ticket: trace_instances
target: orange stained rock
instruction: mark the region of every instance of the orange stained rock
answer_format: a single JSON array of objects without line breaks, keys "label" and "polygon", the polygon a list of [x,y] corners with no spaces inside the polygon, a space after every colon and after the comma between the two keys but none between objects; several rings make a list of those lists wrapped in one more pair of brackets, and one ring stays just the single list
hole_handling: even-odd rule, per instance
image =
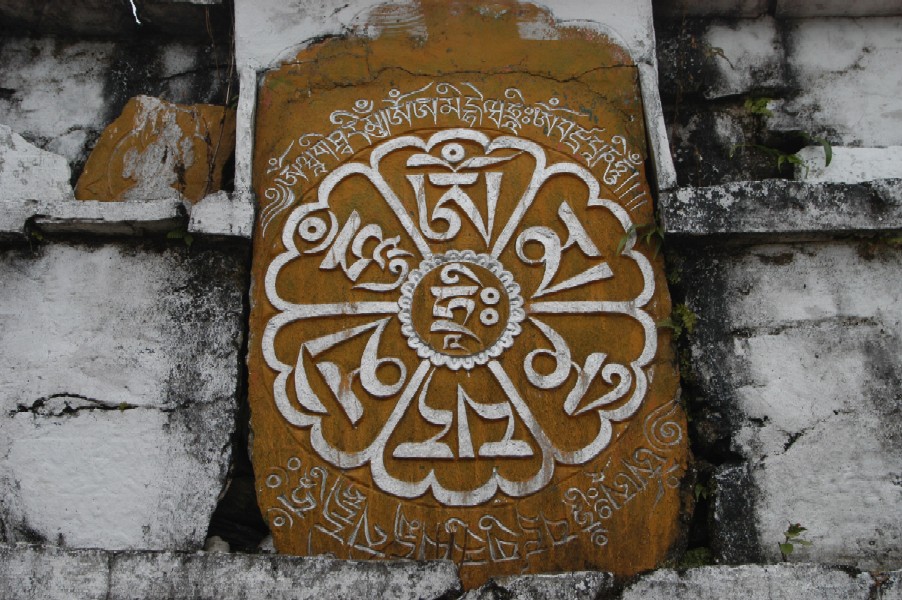
[{"label": "orange stained rock", "polygon": [[[637,240],[636,231],[653,222],[653,204],[645,173],[647,155],[636,69],[623,50],[594,32],[556,27],[539,8],[509,3],[426,2],[376,11],[366,25],[377,37],[334,39],[318,44],[266,76],[260,88],[253,173],[259,206],[254,252],[249,373],[257,496],[279,552],[361,558],[452,559],[460,565],[465,586],[475,586],[496,575],[596,568],[626,575],[655,567],[668,557],[681,536],[680,517],[686,506],[679,489],[689,461],[685,416],[676,402],[678,378],[668,332],[655,326],[671,312],[661,258],[656,249]],[[522,39],[521,32],[538,32],[550,39]]]},{"label": "orange stained rock", "polygon": [[146,200],[179,196],[195,203],[208,194],[222,189],[224,165],[235,152],[235,110],[211,105],[181,105],[146,96],[139,96],[129,100],[120,116],[105,129],[92,152],[76,185],[75,194],[77,199],[111,201]]}]

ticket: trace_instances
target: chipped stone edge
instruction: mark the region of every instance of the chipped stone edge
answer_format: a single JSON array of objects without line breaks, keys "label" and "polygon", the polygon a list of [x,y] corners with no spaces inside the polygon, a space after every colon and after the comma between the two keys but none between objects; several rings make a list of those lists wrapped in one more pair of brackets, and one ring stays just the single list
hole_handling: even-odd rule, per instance
[{"label": "chipped stone edge", "polygon": [[858,183],[812,183],[777,179],[771,180],[738,182],[702,188],[680,188],[660,194],[660,204],[663,226],[667,235],[697,238],[708,236],[750,236],[783,239],[806,235],[823,236],[887,233],[902,230],[902,179],[882,179]]},{"label": "chipped stone edge", "polygon": [[64,199],[47,200],[27,199],[0,199],[0,240],[27,239],[32,225],[42,232],[54,234],[81,234],[105,236],[133,236],[164,233],[187,226],[187,232],[207,236],[212,239],[225,238],[251,239],[255,207],[246,194],[219,192],[209,195],[193,206],[177,198],[121,202],[88,201]]}]

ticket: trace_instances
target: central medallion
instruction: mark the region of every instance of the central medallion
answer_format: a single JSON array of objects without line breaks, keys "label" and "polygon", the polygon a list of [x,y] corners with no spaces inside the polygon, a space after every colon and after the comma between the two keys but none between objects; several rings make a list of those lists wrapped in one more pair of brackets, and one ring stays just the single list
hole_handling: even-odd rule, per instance
[{"label": "central medallion", "polygon": [[513,344],[513,338],[521,332],[520,324],[525,318],[520,288],[511,274],[493,257],[467,250],[461,251],[452,250],[444,254],[434,255],[423,260],[417,269],[411,271],[401,289],[399,318],[409,346],[422,358],[429,359],[435,366],[445,366],[453,370],[462,368],[469,370],[498,356]]}]

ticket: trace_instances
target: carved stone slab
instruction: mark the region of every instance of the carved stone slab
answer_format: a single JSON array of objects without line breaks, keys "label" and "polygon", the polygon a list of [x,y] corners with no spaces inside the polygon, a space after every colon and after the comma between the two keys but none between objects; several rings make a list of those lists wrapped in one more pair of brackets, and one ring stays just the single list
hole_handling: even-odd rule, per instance
[{"label": "carved stone slab", "polygon": [[223,171],[235,145],[235,111],[224,107],[203,104],[181,105],[146,96],[138,96],[129,100],[120,116],[105,129],[89,158],[76,186],[75,195],[78,200],[135,201],[181,197],[193,203],[222,188]]},{"label": "carved stone slab", "polygon": [[679,537],[680,485],[688,458],[684,415],[675,401],[678,379],[667,331],[655,326],[671,312],[660,256],[637,241],[636,228],[653,221],[637,73],[626,52],[595,32],[554,27],[547,15],[529,6],[499,3],[490,10],[466,3],[422,2],[412,16],[410,5],[374,14],[366,30],[376,38],[332,39],[308,49],[264,78],[259,96],[254,173],[259,209],[254,251],[254,279],[249,360],[254,459],[260,504],[280,552],[359,558],[451,559],[459,563],[466,586],[478,585],[490,576],[558,570],[601,569],[629,575],[660,563]]}]

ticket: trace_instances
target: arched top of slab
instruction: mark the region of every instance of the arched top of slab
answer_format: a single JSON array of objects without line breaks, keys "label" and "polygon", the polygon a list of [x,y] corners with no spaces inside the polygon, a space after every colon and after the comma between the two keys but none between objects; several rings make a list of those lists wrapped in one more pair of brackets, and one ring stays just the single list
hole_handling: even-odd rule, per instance
[{"label": "arched top of slab", "polygon": [[[506,0],[474,5],[470,3],[438,2],[434,0],[401,0],[387,3],[368,0],[334,3],[300,0],[287,7],[284,2],[236,0],[236,45],[239,67],[260,70],[276,67],[322,39],[338,36],[369,38],[390,37],[429,41],[429,28],[439,25],[461,30],[475,27],[476,32],[491,27],[514,28],[522,41],[563,42],[577,36],[587,39],[604,39],[621,50],[616,62],[603,66],[620,66],[632,63],[654,63],[654,38],[651,21],[651,4],[646,0],[620,0],[602,3],[587,3],[574,0],[551,0],[538,4]],[[454,19],[439,20],[436,15],[458,11]],[[473,13],[479,19],[467,19],[466,13]],[[601,57],[593,55],[597,67]]]}]

